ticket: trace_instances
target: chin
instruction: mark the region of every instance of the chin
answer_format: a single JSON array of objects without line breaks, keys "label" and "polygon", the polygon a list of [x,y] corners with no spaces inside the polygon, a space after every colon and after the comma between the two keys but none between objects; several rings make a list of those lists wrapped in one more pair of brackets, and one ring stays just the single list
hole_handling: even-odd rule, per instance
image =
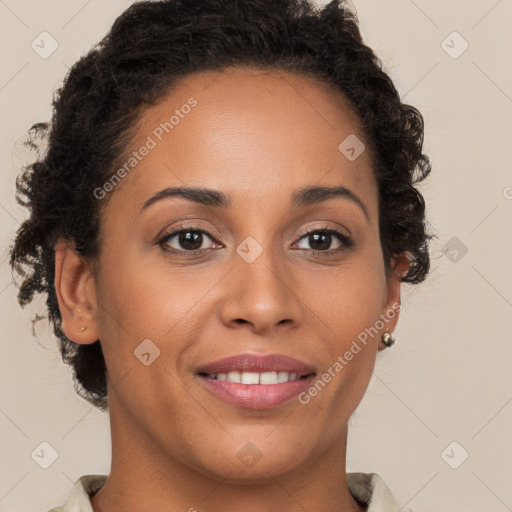
[{"label": "chin", "polygon": [[[210,477],[214,474],[216,479],[221,479],[228,483],[240,485],[249,485],[269,483],[277,476],[292,472],[305,463],[305,455],[303,451],[297,449],[299,443],[284,442],[279,443],[281,448],[277,448],[263,438],[260,443],[248,441],[241,443],[234,443],[228,449],[229,453],[224,456],[217,456],[219,450],[218,446],[212,450],[208,450],[208,460],[203,460],[201,472]],[[200,459],[202,454],[198,454]]]}]

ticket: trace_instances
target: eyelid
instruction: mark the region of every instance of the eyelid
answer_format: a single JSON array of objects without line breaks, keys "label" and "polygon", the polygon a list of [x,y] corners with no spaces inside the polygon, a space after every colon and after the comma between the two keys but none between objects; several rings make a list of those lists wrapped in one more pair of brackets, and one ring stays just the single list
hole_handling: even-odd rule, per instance
[{"label": "eyelid", "polygon": [[186,218],[177,220],[177,224],[173,224],[172,226],[165,229],[157,236],[157,240],[159,240],[170,235],[174,235],[184,230],[196,231],[204,233],[214,240],[219,244],[218,239],[222,237],[220,230],[215,225],[210,222],[208,223],[208,227],[203,226],[201,219],[189,218],[191,219]]}]

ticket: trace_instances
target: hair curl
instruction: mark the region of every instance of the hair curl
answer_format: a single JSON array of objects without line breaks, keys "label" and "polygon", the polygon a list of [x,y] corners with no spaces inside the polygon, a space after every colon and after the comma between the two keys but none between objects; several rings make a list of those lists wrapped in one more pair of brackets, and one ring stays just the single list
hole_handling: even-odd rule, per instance
[{"label": "hair curl", "polygon": [[359,31],[357,15],[340,0],[333,0],[322,9],[306,0],[165,0],[133,3],[114,23],[107,35],[72,66],[54,97],[51,122],[34,124],[28,133],[46,136],[48,147],[44,155],[23,169],[16,182],[16,199],[31,213],[18,229],[10,254],[10,265],[24,277],[17,296],[21,307],[32,301],[35,293],[47,293],[46,305],[64,362],[73,366],[75,392],[101,410],[108,410],[106,365],[99,340],[89,345],[77,344],[67,338],[61,329],[61,317],[55,291],[55,242],[61,238],[72,240],[82,257],[93,258],[98,255],[100,211],[106,202],[94,198],[93,190],[105,183],[128,146],[137,120],[144,107],[155,103],[182,77],[193,72],[221,69],[231,65],[248,65],[263,69],[287,70],[321,78],[343,93],[353,106],[372,149],[375,174],[379,189],[379,218],[382,249],[387,273],[393,254],[407,252],[412,265],[401,281],[415,284],[424,280],[429,272],[428,235],[426,228],[424,199],[414,185],[429,174],[431,167],[428,157],[423,154],[423,118],[417,109],[400,101],[399,95],[377,56],[363,42]]}]

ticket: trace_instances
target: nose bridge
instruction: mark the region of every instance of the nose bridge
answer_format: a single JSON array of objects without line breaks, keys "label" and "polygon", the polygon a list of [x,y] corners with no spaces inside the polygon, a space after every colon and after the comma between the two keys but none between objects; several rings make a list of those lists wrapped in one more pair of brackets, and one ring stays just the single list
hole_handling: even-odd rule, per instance
[{"label": "nose bridge", "polygon": [[280,323],[296,323],[300,321],[302,312],[297,297],[293,291],[292,275],[286,270],[287,265],[280,248],[273,243],[271,237],[267,232],[267,236],[261,236],[259,241],[252,237],[248,237],[240,243],[236,249],[235,260],[235,271],[231,280],[223,308],[224,322],[240,322],[241,320],[251,323],[257,331],[262,331]]},{"label": "nose bridge", "polygon": [[239,258],[237,266],[244,277],[245,287],[249,288],[252,293],[256,292],[271,295],[282,294],[286,285],[282,276],[284,264],[278,248],[273,247],[268,236],[264,245],[260,244],[254,239],[244,241],[238,246],[237,251]]},{"label": "nose bridge", "polygon": [[273,242],[269,233],[266,234],[259,237],[261,243],[252,237],[248,237],[238,246],[236,251],[239,258],[237,265],[238,269],[244,277],[244,289],[256,298],[259,297],[263,300],[272,301],[277,301],[282,299],[287,293],[285,290],[287,287],[282,275],[285,264],[282,260],[282,254],[280,254],[280,248],[275,247]]}]

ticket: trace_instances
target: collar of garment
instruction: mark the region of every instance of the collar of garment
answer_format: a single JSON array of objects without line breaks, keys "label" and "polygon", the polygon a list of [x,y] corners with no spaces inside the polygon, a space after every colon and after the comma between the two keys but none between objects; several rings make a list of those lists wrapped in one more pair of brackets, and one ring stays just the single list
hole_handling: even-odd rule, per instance
[{"label": "collar of garment", "polygon": [[[347,484],[350,492],[354,498],[364,505],[367,505],[367,512],[413,512],[412,510],[399,507],[389,489],[383,479],[377,473],[363,473],[353,472],[347,474]],[[47,512],[94,512],[90,500],[91,495],[100,489],[107,479],[107,475],[82,475],[75,483],[68,496],[68,498],[63,506],[54,508]]]}]

